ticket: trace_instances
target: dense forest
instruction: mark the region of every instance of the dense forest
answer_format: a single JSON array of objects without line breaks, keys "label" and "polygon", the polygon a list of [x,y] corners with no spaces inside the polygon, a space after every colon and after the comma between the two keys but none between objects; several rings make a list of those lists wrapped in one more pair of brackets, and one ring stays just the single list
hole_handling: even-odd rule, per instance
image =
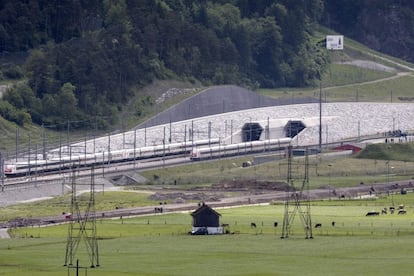
[{"label": "dense forest", "polygon": [[[179,79],[206,84],[236,84],[253,89],[259,87],[302,87],[312,85],[317,82],[329,62],[323,45],[312,40],[314,25],[322,23],[358,38],[364,36],[364,30],[355,31],[356,25],[365,20],[364,12],[369,8],[366,3],[372,3],[379,12],[392,8],[406,11],[405,17],[410,18],[412,11],[410,1],[306,0],[129,0],[0,0],[0,50],[1,56],[0,79],[22,80],[6,92],[0,102],[0,115],[20,125],[31,123],[64,126],[66,121],[74,122],[72,127],[83,128],[97,123],[102,129],[114,123],[123,107],[136,93],[136,89],[157,79]],[[366,32],[372,33],[370,39],[373,43],[381,36],[375,36],[376,29],[367,27]],[[154,99],[147,97],[142,100],[142,105],[154,105]],[[407,39],[404,45],[407,49],[412,49],[411,41]],[[389,44],[393,46],[391,36],[387,36]]]}]

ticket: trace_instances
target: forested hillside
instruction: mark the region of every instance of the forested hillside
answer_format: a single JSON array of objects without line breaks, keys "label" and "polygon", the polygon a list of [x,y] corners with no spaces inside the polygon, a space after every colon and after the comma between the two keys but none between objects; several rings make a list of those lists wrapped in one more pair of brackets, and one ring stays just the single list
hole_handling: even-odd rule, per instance
[{"label": "forested hillside", "polygon": [[[358,22],[372,18],[360,16],[369,9],[368,2],[375,4],[376,12],[397,5],[409,23],[412,11],[410,1],[396,0],[385,1],[287,0],[65,0],[56,1],[39,0],[0,0],[0,79],[8,81],[16,80],[18,84],[6,92],[0,102],[0,115],[22,126],[28,123],[54,125],[58,128],[66,128],[66,122],[71,121],[71,128],[82,128],[96,126],[104,128],[116,122],[126,103],[135,95],[138,88],[158,79],[180,79],[205,85],[218,84],[237,84],[248,88],[301,87],[312,85],[317,82],[329,62],[324,45],[312,39],[314,27],[321,22],[358,37],[366,33],[369,41],[380,41],[375,28],[359,28]],[[156,101],[154,97],[146,95],[136,107],[136,114],[141,114],[146,106],[151,106]],[[401,28],[400,35],[412,32],[413,28]],[[403,47],[412,49],[412,40],[407,40]],[[390,35],[387,41],[394,41]]]},{"label": "forested hillside", "polygon": [[[20,84],[5,95],[0,109],[3,116],[21,125],[32,120],[36,123],[57,124],[67,120],[80,122],[77,127],[86,126],[84,122],[95,122],[94,118],[111,118],[134,93],[134,88],[156,79],[169,78],[181,78],[200,81],[206,84],[219,84],[230,83],[251,87],[304,86],[312,84],[318,77],[326,61],[321,49],[310,43],[311,24],[321,15],[322,7],[318,0],[296,1],[285,0],[275,1],[256,0],[232,1],[147,0],[136,1],[117,0],[92,1],[2,0],[0,4],[0,52],[31,51],[22,67],[2,68],[7,76],[26,76],[29,82]],[[147,99],[144,104],[151,104],[153,99]]]}]

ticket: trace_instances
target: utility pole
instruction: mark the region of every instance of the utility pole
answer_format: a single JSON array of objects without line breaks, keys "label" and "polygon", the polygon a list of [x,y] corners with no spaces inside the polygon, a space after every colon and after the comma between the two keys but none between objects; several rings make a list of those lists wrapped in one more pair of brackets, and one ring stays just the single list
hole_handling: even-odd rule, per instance
[{"label": "utility pole", "polygon": [[16,127],[15,141],[16,145],[16,162],[18,161],[19,145],[19,129],[20,128]]},{"label": "utility pole", "polygon": [[[282,234],[281,238],[284,239],[289,237],[291,233],[291,228],[294,221],[296,214],[298,214],[301,220],[305,234],[306,239],[313,239],[312,230],[311,213],[310,208],[309,185],[309,168],[308,149],[306,149],[305,162],[304,167],[305,165],[304,179],[303,177],[302,185],[298,191],[294,185],[294,180],[292,174],[292,146],[288,146],[288,167],[287,176],[288,190],[286,194],[285,209],[283,223]],[[303,194],[306,192],[306,195]]]},{"label": "utility pole", "polygon": [[1,151],[0,153],[0,162],[1,178],[1,192],[4,192],[4,176],[5,178],[4,171],[4,161]]},{"label": "utility pole", "polygon": [[43,148],[42,152],[43,157],[44,161],[46,158],[46,143],[45,130],[43,122],[41,127],[42,129],[42,150]]},{"label": "utility pole", "polygon": [[[84,241],[86,250],[89,256],[89,260],[91,261],[90,267],[93,268],[100,265],[99,259],[97,233],[95,207],[95,195],[94,166],[91,170],[90,193],[89,198],[86,202],[79,199],[77,193],[77,186],[82,184],[77,184],[76,181],[75,170],[72,171],[71,197],[70,212],[68,218],[70,222],[68,226],[68,233],[64,266],[73,266],[73,262],[78,250],[81,240]],[[81,212],[82,207],[86,208]]]},{"label": "utility pole", "polygon": [[319,101],[319,150],[322,151],[322,82],[320,82],[320,86]]}]

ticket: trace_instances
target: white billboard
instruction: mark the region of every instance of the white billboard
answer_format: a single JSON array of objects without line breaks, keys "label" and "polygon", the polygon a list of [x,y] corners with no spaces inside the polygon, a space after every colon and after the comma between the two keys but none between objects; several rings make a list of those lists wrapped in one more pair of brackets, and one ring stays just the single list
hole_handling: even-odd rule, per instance
[{"label": "white billboard", "polygon": [[326,48],[329,50],[343,50],[344,40],[344,36],[342,35],[327,35],[326,38]]}]

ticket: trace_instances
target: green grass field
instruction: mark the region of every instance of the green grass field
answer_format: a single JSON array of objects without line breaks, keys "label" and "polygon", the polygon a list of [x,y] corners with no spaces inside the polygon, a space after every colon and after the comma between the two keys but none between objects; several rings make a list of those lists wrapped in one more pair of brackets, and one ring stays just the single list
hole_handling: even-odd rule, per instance
[{"label": "green grass field", "polygon": [[[87,269],[87,275],[279,275],[409,275],[412,269],[411,258],[414,241],[414,193],[405,195],[392,195],[395,205],[404,204],[407,211],[406,215],[389,214],[366,218],[365,213],[372,210],[380,210],[391,205],[391,196],[373,200],[319,201],[311,202],[312,223],[322,223],[322,228],[313,229],[313,239],[306,239],[302,224],[298,216],[294,219],[292,231],[288,239],[280,239],[284,210],[284,204],[217,209],[221,216],[221,223],[228,223],[231,234],[215,236],[192,236],[187,234],[191,229],[191,216],[187,213],[163,214],[131,218],[97,220],[97,229],[99,240],[99,261],[100,267]],[[67,224],[50,227],[35,227],[14,229],[10,232],[16,238],[0,240],[0,275],[68,275],[68,270],[64,265],[67,231]],[[82,266],[89,266],[90,262],[82,242],[76,257]],[[255,222],[258,228],[250,228],[250,222]],[[280,222],[278,227],[274,227],[274,221]],[[69,275],[75,275],[75,270],[71,269]]]}]

